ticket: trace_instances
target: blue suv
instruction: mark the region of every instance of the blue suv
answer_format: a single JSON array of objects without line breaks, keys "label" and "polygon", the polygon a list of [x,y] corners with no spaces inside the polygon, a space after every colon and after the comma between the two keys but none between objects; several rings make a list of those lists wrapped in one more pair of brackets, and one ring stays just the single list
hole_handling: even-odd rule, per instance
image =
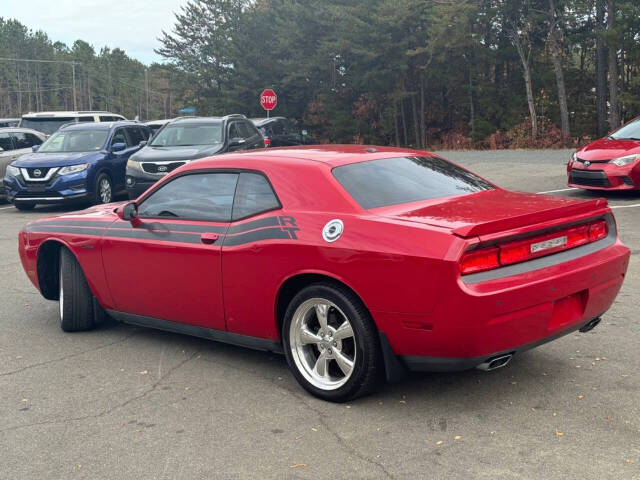
[{"label": "blue suv", "polygon": [[129,157],[145,145],[151,133],[147,126],[131,121],[120,121],[108,123],[88,123],[72,124],[62,127],[41,145],[33,148],[34,153],[24,154],[7,167],[3,182],[5,187],[7,199],[20,210],[31,210],[38,204],[57,204],[82,201],[98,204],[111,203],[116,194],[125,192],[125,177],[126,165]]}]

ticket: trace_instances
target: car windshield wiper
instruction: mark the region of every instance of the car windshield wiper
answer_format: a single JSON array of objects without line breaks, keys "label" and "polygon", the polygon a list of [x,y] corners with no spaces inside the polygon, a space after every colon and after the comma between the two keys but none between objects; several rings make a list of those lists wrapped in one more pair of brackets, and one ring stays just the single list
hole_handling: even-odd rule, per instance
[{"label": "car windshield wiper", "polygon": [[616,137],[608,136],[610,137],[605,137],[615,140],[629,140],[640,141],[640,138],[634,137]]},{"label": "car windshield wiper", "polygon": [[163,210],[157,215],[159,216],[163,216],[178,217],[178,215],[172,212],[167,210]]}]

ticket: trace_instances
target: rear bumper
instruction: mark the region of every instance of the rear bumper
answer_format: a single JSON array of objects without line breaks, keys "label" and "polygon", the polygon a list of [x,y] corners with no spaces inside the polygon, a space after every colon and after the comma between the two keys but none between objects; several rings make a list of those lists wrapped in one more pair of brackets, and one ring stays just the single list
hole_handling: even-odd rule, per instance
[{"label": "rear bumper", "polygon": [[520,352],[552,340],[577,329],[608,310],[614,301],[624,281],[630,254],[629,249],[616,239],[613,244],[585,256],[542,268],[490,280],[467,284],[458,277],[458,282],[441,282],[436,305],[432,312],[424,314],[402,314],[390,312],[371,312],[379,329],[386,334],[393,352],[404,360],[410,369],[443,371],[462,370],[474,367],[491,357],[504,353]]},{"label": "rear bumper", "polygon": [[421,372],[450,372],[467,370],[475,368],[491,359],[505,355],[512,355],[514,356],[574,332],[582,328],[600,316],[587,320],[555,334],[533,342],[510,349],[478,357],[465,358],[410,356],[401,356],[400,358],[409,371]]}]

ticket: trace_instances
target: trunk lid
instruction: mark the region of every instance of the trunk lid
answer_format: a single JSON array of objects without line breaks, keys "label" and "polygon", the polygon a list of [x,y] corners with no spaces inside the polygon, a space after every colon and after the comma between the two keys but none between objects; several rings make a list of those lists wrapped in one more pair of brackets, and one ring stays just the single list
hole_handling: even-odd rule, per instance
[{"label": "trunk lid", "polygon": [[465,238],[492,234],[566,218],[568,222],[574,217],[580,217],[590,213],[596,215],[605,211],[608,205],[606,199],[598,198],[588,201],[563,197],[517,192],[497,188],[492,190],[431,201],[377,208],[374,213],[384,217],[420,223],[450,229],[453,234]]}]

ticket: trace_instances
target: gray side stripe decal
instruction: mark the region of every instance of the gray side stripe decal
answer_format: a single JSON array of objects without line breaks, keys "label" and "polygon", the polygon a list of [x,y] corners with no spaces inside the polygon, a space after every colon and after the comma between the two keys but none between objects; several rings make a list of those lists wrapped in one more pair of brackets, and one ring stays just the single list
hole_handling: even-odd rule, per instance
[{"label": "gray side stripe decal", "polygon": [[281,229],[279,226],[275,228],[269,228],[257,230],[233,236],[228,236],[224,238],[223,246],[236,246],[261,240],[274,239],[290,239],[292,238],[289,232]]},{"label": "gray side stripe decal", "polygon": [[138,228],[133,228],[129,222],[119,221],[114,222],[86,221],[58,221],[38,222],[25,227],[25,232],[42,233],[61,233],[87,235],[109,238],[128,238],[194,244],[201,244],[200,234],[209,232],[220,234],[223,245],[236,246],[261,240],[278,239],[297,239],[296,233],[300,228],[296,226],[294,217],[282,217],[274,216],[253,221],[240,225],[236,225],[229,228],[226,236],[227,227],[182,224],[154,222],[144,223]]}]

